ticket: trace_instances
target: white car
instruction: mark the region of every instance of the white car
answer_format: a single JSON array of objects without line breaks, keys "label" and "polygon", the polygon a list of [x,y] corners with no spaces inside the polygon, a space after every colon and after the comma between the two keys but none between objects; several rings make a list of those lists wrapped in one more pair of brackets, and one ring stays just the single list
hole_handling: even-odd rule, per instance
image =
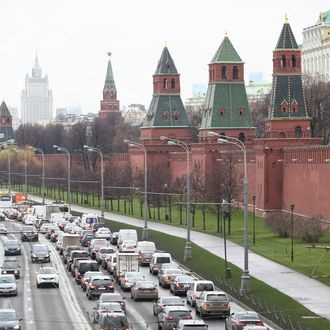
[{"label": "white car", "polygon": [[59,277],[58,275],[59,273],[56,268],[52,267],[41,267],[37,273],[36,271],[37,276],[36,283],[38,289],[42,286],[53,286],[58,288],[59,286]]},{"label": "white car", "polygon": [[133,254],[136,250],[136,241],[132,240],[124,240],[120,246],[119,247],[119,252],[133,252]]},{"label": "white car", "polygon": [[97,238],[103,238],[109,240],[110,240],[111,236],[111,232],[109,228],[103,227],[97,230],[95,234]]}]

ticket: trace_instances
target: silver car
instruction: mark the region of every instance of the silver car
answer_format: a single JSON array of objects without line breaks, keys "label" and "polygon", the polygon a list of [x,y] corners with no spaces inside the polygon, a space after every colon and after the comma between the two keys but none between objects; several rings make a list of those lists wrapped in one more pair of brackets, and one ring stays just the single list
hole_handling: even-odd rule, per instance
[{"label": "silver car", "polygon": [[0,309],[0,329],[21,329],[21,325],[20,323],[21,319],[18,319],[16,313],[17,312],[13,309]]},{"label": "silver car", "polygon": [[140,272],[126,272],[122,278],[121,277],[120,283],[122,290],[130,290],[136,281],[145,279],[145,276]]},{"label": "silver car", "polygon": [[190,310],[187,307],[183,306],[166,306],[163,311],[158,314],[158,323],[159,329],[164,330],[172,330],[177,324],[181,319],[192,319],[192,315]]},{"label": "silver car", "polygon": [[156,285],[151,281],[136,281],[134,285],[131,288],[131,298],[135,301],[139,299],[149,299],[151,300],[158,299],[158,290],[157,285]]},{"label": "silver car", "polygon": [[121,304],[118,302],[106,302],[100,303],[98,302],[97,306],[93,309],[95,310],[93,313],[93,323],[98,323],[99,320],[102,315],[109,313],[124,313],[124,311]]},{"label": "silver car", "polygon": [[14,274],[7,274],[5,275],[0,275],[0,295],[3,296],[12,295],[17,296],[18,292],[18,291]]},{"label": "silver car", "polygon": [[159,297],[153,304],[153,314],[156,316],[161,312],[164,310],[165,306],[185,306],[185,301],[180,298],[181,297],[169,296],[162,296],[164,297]]}]

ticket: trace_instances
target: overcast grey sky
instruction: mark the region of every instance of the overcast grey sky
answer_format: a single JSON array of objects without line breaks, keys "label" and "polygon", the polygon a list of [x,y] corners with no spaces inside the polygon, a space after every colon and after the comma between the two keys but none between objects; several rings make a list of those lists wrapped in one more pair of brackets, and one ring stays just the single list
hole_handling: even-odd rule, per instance
[{"label": "overcast grey sky", "polygon": [[263,72],[264,80],[271,81],[272,63],[272,54],[282,27],[286,13],[298,43],[302,42],[302,28],[315,24],[320,12],[330,9],[330,0],[303,1],[299,0],[234,0],[230,1],[212,0],[197,1],[193,0],[46,0],[0,0],[0,38],[1,42],[0,63],[0,94],[9,106],[21,107],[21,92],[26,74],[30,75],[34,63],[36,49],[43,74],[48,74],[54,100],[54,112],[57,107],[65,107],[72,103],[80,103],[83,112],[98,112],[107,66],[107,53],[110,49],[118,96],[122,106],[132,103],[142,103],[148,107],[152,96],[152,78],[165,41],[181,76],[181,92],[183,101],[190,96],[193,83],[207,83],[208,74],[207,66],[221,42],[226,30],[231,41],[245,63],[245,81],[250,72]]}]

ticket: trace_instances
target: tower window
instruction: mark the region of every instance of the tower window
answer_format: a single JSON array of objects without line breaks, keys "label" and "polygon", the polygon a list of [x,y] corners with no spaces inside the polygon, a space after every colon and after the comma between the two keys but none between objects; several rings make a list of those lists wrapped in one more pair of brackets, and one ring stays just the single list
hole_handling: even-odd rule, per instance
[{"label": "tower window", "polygon": [[223,79],[227,79],[227,67],[226,66],[222,66],[221,71],[221,78]]},{"label": "tower window", "polygon": [[173,119],[175,120],[179,120],[180,116],[180,114],[176,111],[175,111],[172,116]]},{"label": "tower window", "polygon": [[165,79],[163,81],[163,89],[168,89],[168,81],[169,80]]},{"label": "tower window", "polygon": [[168,111],[165,111],[162,116],[165,121],[168,121],[170,119],[170,115],[169,115]]},{"label": "tower window", "polygon": [[302,128],[300,126],[296,126],[295,129],[295,138],[301,138],[302,136]]},{"label": "tower window", "polygon": [[292,67],[296,67],[296,59],[295,55],[292,55],[291,59],[292,65]]},{"label": "tower window", "polygon": [[242,142],[244,143],[245,141],[245,135],[242,131],[240,134],[239,132],[239,136],[238,139]]},{"label": "tower window", "polygon": [[286,59],[285,55],[282,55],[281,65],[282,67],[286,67]]},{"label": "tower window", "polygon": [[288,104],[286,100],[283,100],[281,104],[281,111],[284,113],[288,112]]},{"label": "tower window", "polygon": [[238,109],[237,109],[239,116],[242,116],[244,113],[244,109],[240,108]]},{"label": "tower window", "polygon": [[219,108],[219,112],[220,116],[223,116],[225,111],[222,107],[220,110]]},{"label": "tower window", "polygon": [[171,79],[171,89],[175,89],[175,79]]},{"label": "tower window", "polygon": [[235,66],[233,68],[233,79],[238,79],[238,68],[239,67]]}]

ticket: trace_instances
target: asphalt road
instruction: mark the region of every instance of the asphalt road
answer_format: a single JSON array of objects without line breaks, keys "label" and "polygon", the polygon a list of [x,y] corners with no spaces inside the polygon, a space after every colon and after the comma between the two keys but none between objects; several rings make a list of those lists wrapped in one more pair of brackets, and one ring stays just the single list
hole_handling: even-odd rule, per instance
[{"label": "asphalt road", "polygon": [[[96,328],[92,322],[92,315],[97,302],[88,300],[80,285],[76,284],[72,276],[67,271],[62,258],[56,250],[54,244],[49,241],[41,234],[39,234],[39,242],[47,244],[51,253],[51,262],[58,270],[60,274],[60,285],[59,289],[53,288],[36,288],[36,273],[41,266],[38,264],[32,264],[30,260],[30,243],[25,241],[22,245],[22,256],[5,257],[8,258],[17,258],[21,266],[21,278],[17,281],[19,293],[17,297],[5,297],[0,299],[0,308],[15,308],[19,317],[23,319],[23,329],[39,330],[44,329],[56,330],[65,329],[91,329]],[[134,302],[130,297],[130,292],[124,292],[117,285],[116,290],[126,297],[127,315],[129,322],[135,330],[154,330],[158,329],[157,322],[157,317],[153,315],[152,307],[153,301],[142,301]],[[203,319],[209,326],[209,330],[220,330],[225,329],[224,320],[220,319],[210,319]],[[140,271],[144,273],[145,277],[158,285],[158,280],[156,276],[149,274],[149,267],[141,267]],[[5,222],[9,230],[19,230],[21,224],[10,220]],[[160,296],[165,296],[172,295],[169,290],[158,286]],[[8,234],[7,237],[3,236],[0,239],[2,243],[8,238],[20,238],[19,234]],[[0,265],[4,257],[3,244],[0,244]],[[200,319],[195,313],[195,309],[189,306],[188,307],[192,310],[193,318]],[[232,311],[240,309],[235,303],[231,303]],[[106,271],[100,268],[106,275]]]}]

